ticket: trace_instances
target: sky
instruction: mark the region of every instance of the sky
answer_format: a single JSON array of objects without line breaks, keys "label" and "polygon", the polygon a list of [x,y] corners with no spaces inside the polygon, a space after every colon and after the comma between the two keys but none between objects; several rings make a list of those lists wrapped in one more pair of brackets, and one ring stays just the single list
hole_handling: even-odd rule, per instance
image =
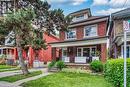
[{"label": "sky", "polygon": [[64,10],[64,14],[66,15],[73,12],[83,9],[88,8],[90,8],[93,16],[104,15],[108,15],[114,12],[130,7],[130,0],[47,0],[51,5],[52,6],[51,9],[55,9],[59,8]]}]

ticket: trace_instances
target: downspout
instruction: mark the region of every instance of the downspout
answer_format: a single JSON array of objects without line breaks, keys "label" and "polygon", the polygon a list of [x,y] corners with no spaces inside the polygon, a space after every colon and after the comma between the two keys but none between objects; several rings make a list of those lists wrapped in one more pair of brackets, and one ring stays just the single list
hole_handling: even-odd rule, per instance
[{"label": "downspout", "polygon": [[111,13],[110,16],[109,21],[108,28],[106,36],[108,36],[107,41],[107,55],[111,56],[110,55],[110,45],[109,41],[110,41],[109,37],[109,33],[112,20],[111,17]]}]

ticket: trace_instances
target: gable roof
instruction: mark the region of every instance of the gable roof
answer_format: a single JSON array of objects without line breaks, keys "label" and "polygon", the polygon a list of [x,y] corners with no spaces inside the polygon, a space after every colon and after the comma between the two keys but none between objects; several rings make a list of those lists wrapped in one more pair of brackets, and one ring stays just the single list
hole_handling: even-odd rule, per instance
[{"label": "gable roof", "polygon": [[87,9],[82,9],[71,13],[68,15],[73,15],[71,16],[76,15],[82,13],[88,12],[88,15],[91,16],[92,16],[90,8],[85,8]]}]

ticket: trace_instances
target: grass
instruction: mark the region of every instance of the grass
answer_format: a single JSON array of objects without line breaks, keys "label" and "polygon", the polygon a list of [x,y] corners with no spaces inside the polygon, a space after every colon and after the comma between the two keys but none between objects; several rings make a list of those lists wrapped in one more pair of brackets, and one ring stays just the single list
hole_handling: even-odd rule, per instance
[{"label": "grass", "polygon": [[14,82],[20,80],[34,76],[40,75],[42,72],[40,71],[36,71],[32,72],[30,74],[24,75],[23,74],[11,76],[4,77],[0,78],[0,82],[1,81]]},{"label": "grass", "polygon": [[47,76],[36,80],[30,81],[21,85],[24,87],[113,87],[111,84],[106,81],[105,81],[104,77],[100,75],[101,76],[97,75],[92,75],[85,73],[81,73],[65,72],[61,72],[57,73],[50,75]]},{"label": "grass", "polygon": [[0,69],[6,69],[15,68],[17,66],[13,66],[5,65],[0,65]]}]

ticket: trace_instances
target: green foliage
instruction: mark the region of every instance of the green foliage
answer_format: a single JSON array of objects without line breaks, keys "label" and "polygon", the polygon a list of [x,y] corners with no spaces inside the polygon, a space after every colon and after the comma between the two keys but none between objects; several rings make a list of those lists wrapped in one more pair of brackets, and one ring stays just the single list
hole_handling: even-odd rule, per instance
[{"label": "green foliage", "polygon": [[95,60],[93,61],[92,61],[90,65],[92,70],[96,72],[102,72],[103,70],[103,65],[101,61]]},{"label": "green foliage", "polygon": [[56,62],[57,61],[51,61],[53,62],[49,63],[48,68],[50,69],[55,66]]},{"label": "green foliage", "polygon": [[2,54],[0,55],[0,59],[4,59],[2,58],[6,59],[8,57],[6,55]]},{"label": "green foliage", "polygon": [[56,66],[59,70],[63,70],[61,69],[65,68],[65,63],[62,61],[58,61],[56,62]]},{"label": "green foliage", "polygon": [[[104,67],[104,75],[106,79],[107,80],[111,82],[116,86],[114,87],[123,87],[123,77],[124,67],[123,69],[124,65],[124,60],[122,59],[111,59],[113,60],[108,60]],[[130,87],[130,59],[127,59],[127,87]]]}]

